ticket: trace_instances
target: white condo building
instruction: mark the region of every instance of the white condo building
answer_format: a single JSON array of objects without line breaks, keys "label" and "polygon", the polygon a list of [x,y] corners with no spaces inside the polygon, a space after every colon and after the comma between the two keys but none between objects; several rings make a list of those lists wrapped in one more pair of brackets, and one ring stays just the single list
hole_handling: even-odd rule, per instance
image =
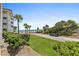
[{"label": "white condo building", "polygon": [[3,8],[3,12],[2,17],[3,15],[3,21],[2,19],[3,26],[2,24],[3,31],[12,32],[13,32],[13,26],[14,22],[12,10]]}]

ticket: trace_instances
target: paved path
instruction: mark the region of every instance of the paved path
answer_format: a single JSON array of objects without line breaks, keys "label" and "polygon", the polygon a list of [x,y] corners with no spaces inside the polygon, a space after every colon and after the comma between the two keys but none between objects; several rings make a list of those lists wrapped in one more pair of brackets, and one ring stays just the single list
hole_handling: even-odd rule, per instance
[{"label": "paved path", "polygon": [[51,39],[64,42],[66,41],[70,41],[79,42],[79,39],[73,38],[61,37],[56,37],[45,34],[32,33],[30,34],[33,35],[34,35],[42,37]]},{"label": "paved path", "polygon": [[23,46],[25,47],[21,49],[16,56],[40,56],[40,54],[39,54],[35,51],[29,46]]}]

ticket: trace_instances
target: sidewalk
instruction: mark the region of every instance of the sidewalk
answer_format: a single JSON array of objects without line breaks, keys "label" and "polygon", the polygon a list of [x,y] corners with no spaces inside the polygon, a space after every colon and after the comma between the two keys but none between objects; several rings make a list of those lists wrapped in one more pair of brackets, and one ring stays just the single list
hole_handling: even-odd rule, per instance
[{"label": "sidewalk", "polygon": [[16,56],[40,56],[40,54],[39,54],[35,51],[29,46],[23,46],[25,47],[21,49],[21,52],[20,50]]}]

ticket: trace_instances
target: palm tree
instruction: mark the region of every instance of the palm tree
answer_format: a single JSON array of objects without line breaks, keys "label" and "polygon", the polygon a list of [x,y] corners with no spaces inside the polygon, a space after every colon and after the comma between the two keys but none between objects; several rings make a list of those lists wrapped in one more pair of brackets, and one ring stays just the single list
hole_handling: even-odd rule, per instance
[{"label": "palm tree", "polygon": [[26,23],[23,25],[25,28],[25,34],[27,29],[28,32],[28,25]]},{"label": "palm tree", "polygon": [[30,32],[31,25],[28,25],[29,30]]},{"label": "palm tree", "polygon": [[48,28],[49,28],[49,25],[46,24],[45,27]]},{"label": "palm tree", "polygon": [[40,30],[38,26],[37,28],[37,32],[38,34]]},{"label": "palm tree", "polygon": [[23,20],[22,16],[17,14],[13,17],[17,20],[17,21],[18,33],[19,35],[19,24],[20,20]]},{"label": "palm tree", "polygon": [[16,32],[17,27],[15,25],[14,28],[14,32]]}]

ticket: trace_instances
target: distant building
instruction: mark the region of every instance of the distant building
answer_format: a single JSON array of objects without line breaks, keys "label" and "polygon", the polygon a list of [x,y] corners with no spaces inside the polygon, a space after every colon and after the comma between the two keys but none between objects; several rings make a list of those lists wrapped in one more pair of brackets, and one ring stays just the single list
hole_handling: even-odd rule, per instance
[{"label": "distant building", "polygon": [[13,32],[13,26],[14,22],[12,10],[3,8],[3,16],[2,14],[3,18],[2,22],[3,26],[2,24],[3,30],[3,31],[12,32]]}]

